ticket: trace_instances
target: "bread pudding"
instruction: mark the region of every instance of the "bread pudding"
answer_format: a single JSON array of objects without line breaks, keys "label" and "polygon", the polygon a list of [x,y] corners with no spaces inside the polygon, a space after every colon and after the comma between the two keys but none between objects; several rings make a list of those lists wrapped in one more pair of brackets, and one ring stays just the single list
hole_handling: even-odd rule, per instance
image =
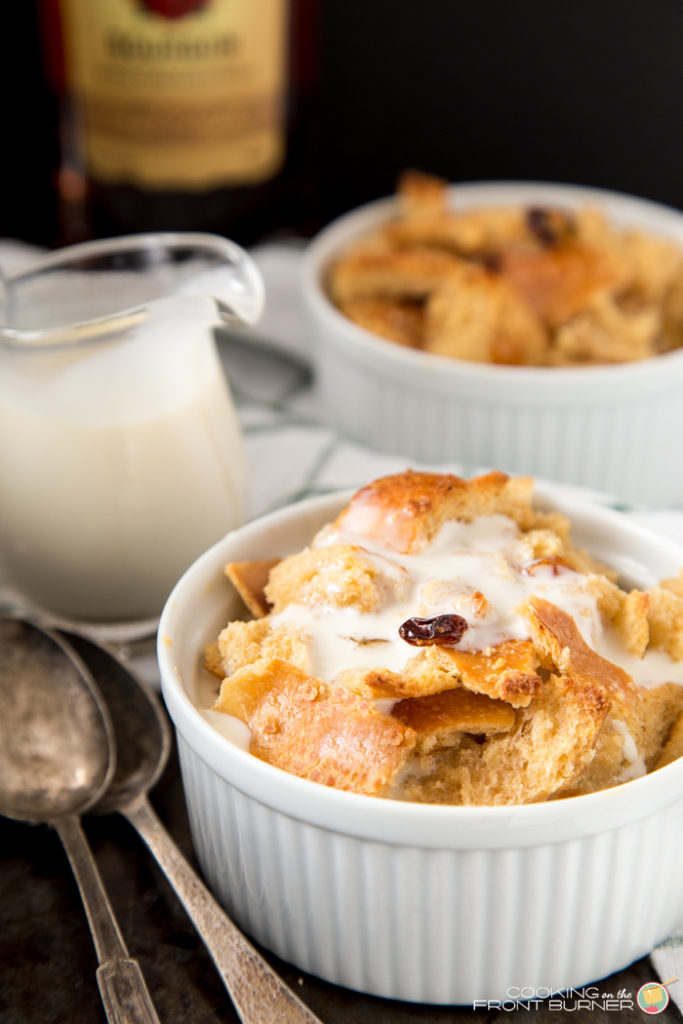
[{"label": "bread pudding", "polygon": [[328,786],[374,796],[453,805],[522,804],[582,794],[613,786],[665,765],[683,753],[683,572],[647,590],[624,587],[612,571],[572,543],[571,524],[562,514],[533,507],[533,479],[494,472],[467,480],[447,474],[408,471],[376,480],[358,491],[337,518],[317,533],[307,548],[278,560],[230,563],[225,570],[253,617],[229,622],[205,652],[205,665],[219,680],[214,710],[243,722],[252,754],[288,772]]},{"label": "bread pudding", "polygon": [[449,204],[447,183],[428,175],[408,171],[399,181],[397,217],[349,247],[330,268],[327,284],[330,297],[342,313],[367,330],[399,344],[438,355],[477,362],[555,367],[617,363],[642,359],[683,346],[683,250],[674,242],[649,232],[617,229],[599,209],[505,206],[459,210]]}]

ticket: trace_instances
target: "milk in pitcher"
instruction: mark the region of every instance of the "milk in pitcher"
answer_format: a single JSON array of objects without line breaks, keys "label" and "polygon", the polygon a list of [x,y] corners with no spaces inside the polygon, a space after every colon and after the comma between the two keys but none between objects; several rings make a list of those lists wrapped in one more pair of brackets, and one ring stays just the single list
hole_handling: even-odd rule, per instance
[{"label": "milk in pitcher", "polygon": [[175,581],[196,556],[244,519],[245,475],[241,439],[230,392],[213,341],[216,307],[208,296],[187,294],[165,298],[153,304],[136,327],[84,344],[66,345],[38,351],[17,347],[3,348],[0,378],[0,556],[5,582],[29,602],[70,618],[109,621],[134,620],[157,615]]}]

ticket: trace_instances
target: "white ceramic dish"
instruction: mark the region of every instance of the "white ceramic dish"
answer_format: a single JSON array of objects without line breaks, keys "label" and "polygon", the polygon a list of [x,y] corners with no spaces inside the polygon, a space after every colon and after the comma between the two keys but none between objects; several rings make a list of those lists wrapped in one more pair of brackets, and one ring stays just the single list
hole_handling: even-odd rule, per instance
[{"label": "white ceramic dish", "polygon": [[[392,216],[397,202],[391,198],[369,204],[336,220],[319,234],[308,247],[303,269],[303,292],[311,326],[312,354],[322,415],[341,433],[378,449],[425,462],[458,462],[468,467],[487,466],[600,489],[631,502],[655,507],[683,502],[680,438],[683,434],[683,350],[636,363],[611,366],[556,369],[475,364],[411,350],[371,334],[341,314],[325,294],[324,281],[327,268],[348,245]],[[494,182],[459,184],[450,190],[454,206],[556,204],[567,207],[590,206],[602,208],[617,225],[640,227],[683,243],[683,213],[649,201],[612,192],[569,185]]]},{"label": "white ceramic dish", "polygon": [[[196,709],[192,699],[201,677],[202,650],[238,608],[222,570],[226,561],[282,555],[304,547],[318,528],[333,517],[349,497],[336,495],[291,506],[233,532],[204,554],[177,583],[162,614],[158,645],[162,692],[177,732],[182,773],[195,849],[209,885],[246,932],[282,958],[330,982],[379,996],[436,1004],[470,1004],[476,999],[504,999],[515,986],[543,993],[588,984],[632,963],[668,935],[683,913],[683,873],[679,866],[683,833],[683,759],[659,771],[607,791],[556,802],[518,807],[451,808],[390,801],[337,791],[288,774],[257,759],[216,732]],[[683,566],[683,549],[634,525],[619,513],[566,499],[558,489],[538,488],[538,504],[560,508],[572,517],[575,539],[640,586],[648,586]]]}]

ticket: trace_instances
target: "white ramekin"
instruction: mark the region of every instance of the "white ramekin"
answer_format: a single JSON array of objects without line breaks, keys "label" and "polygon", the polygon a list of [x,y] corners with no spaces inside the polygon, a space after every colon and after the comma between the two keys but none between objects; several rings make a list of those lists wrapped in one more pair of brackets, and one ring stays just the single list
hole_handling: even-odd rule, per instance
[{"label": "white ramekin", "polygon": [[[316,374],[320,411],[328,423],[343,434],[375,448],[425,462],[456,461],[467,467],[488,466],[601,489],[627,501],[652,506],[683,502],[683,477],[680,440],[683,433],[683,350],[635,363],[607,366],[554,369],[477,364],[416,351],[385,340],[356,325],[336,309],[325,293],[324,277],[331,263],[347,246],[391,217],[397,206],[391,197],[360,208],[329,224],[308,246],[303,268],[303,292],[311,327],[311,352]],[[683,213],[646,200],[598,189],[540,183],[462,183],[450,189],[454,206],[551,204],[600,207],[617,225],[640,227],[683,243]]]},{"label": "white ramekin", "polygon": [[[231,533],[202,556],[177,583],[161,616],[158,651],[163,696],[176,728],[184,786],[195,849],[207,881],[240,926],[258,942],[298,968],[342,986],[383,997],[436,1004],[469,1004],[476,1000],[506,999],[513,988],[545,993],[595,982],[641,957],[669,933],[683,914],[683,871],[679,868],[683,829],[683,759],[659,771],[607,791],[531,806],[462,808],[410,804],[345,793],[294,777],[257,759],[216,732],[198,712],[192,700],[204,647],[238,608],[222,569],[227,561],[279,556],[304,547],[318,528],[333,517],[349,495],[336,495],[291,506]],[[548,487],[538,489],[538,504],[562,509],[572,517],[575,540],[618,569],[628,581],[645,587],[683,566],[683,550],[635,526],[619,513],[579,503]]]}]

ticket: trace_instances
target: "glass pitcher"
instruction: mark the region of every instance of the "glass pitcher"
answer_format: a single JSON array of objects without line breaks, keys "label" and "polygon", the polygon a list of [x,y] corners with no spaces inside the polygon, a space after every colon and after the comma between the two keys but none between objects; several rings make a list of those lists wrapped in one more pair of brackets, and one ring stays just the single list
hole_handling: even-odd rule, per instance
[{"label": "glass pitcher", "polygon": [[6,601],[75,622],[123,624],[129,635],[148,631],[176,579],[203,550],[244,520],[245,472],[240,432],[228,384],[214,341],[214,327],[255,322],[263,306],[263,284],[254,263],[240,247],[217,236],[198,234],[146,234],[85,243],[49,253],[3,281],[0,297],[0,585]]}]

